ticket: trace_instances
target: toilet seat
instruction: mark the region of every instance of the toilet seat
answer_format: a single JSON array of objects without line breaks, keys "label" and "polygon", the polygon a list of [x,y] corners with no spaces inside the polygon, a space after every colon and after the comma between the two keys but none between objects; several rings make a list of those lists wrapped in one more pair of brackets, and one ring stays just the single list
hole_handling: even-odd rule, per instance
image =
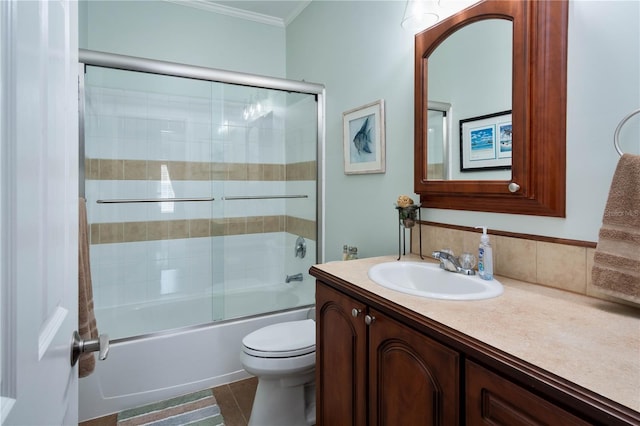
[{"label": "toilet seat", "polygon": [[267,326],[253,332],[244,337],[242,341],[243,345],[243,352],[248,355],[263,358],[288,358],[301,356],[315,352],[315,322],[311,318],[306,320],[294,321],[279,323]]}]

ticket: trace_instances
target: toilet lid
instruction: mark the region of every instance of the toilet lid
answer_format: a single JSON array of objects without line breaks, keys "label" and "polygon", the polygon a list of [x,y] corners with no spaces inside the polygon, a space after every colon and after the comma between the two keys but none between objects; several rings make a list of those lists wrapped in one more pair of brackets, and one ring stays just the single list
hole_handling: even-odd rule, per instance
[{"label": "toilet lid", "polygon": [[315,351],[315,322],[311,318],[306,320],[293,321],[274,324],[264,327],[253,332],[244,337],[242,341],[244,348],[244,352],[252,356],[265,357],[288,357],[304,355]]}]

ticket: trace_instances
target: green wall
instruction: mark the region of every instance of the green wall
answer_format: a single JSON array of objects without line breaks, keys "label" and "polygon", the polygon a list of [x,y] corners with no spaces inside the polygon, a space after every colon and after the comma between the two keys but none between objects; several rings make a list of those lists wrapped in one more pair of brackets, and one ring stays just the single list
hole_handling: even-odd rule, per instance
[{"label": "green wall", "polygon": [[[413,192],[413,35],[402,30],[400,23],[404,10],[405,1],[330,1],[314,0],[287,28],[287,77],[294,79],[303,79],[325,83],[327,90],[326,125],[326,261],[338,259],[343,242],[358,245],[363,257],[397,252],[397,234],[393,204],[399,194]],[[640,1],[622,1],[572,0],[569,4],[568,98],[567,113],[567,218],[553,218],[433,209],[422,209],[422,219],[466,226],[486,225],[492,229],[596,242],[612,177],[619,158],[612,145],[613,132],[621,118],[640,105]],[[387,173],[378,175],[345,176],[343,172],[342,143],[342,112],[380,98],[385,98],[387,110]],[[640,125],[630,126],[624,138],[628,151],[640,154]]]},{"label": "green wall", "polygon": [[139,1],[84,1],[80,2],[79,21],[80,48],[216,68],[285,78],[286,70],[285,28],[278,27],[218,14],[193,7],[188,7],[170,2],[157,0]]},{"label": "green wall", "polygon": [[[313,1],[287,28],[287,78],[320,82],[326,85],[326,216],[325,259],[329,261],[340,258],[343,244],[358,245],[360,258],[398,252],[398,219],[394,204],[400,194],[413,196],[413,34],[403,30],[400,25],[404,9],[404,1]],[[386,174],[344,175],[342,116],[343,112],[384,98],[386,119]]]},{"label": "green wall", "polygon": [[[400,27],[405,5],[401,0],[343,1],[314,0],[286,29],[220,15],[163,1],[83,1],[80,10],[80,47],[206,66],[326,84],[326,213],[325,260],[340,259],[343,244],[358,245],[361,258],[397,252],[398,231],[394,203],[400,194],[413,194],[413,35]],[[640,1],[571,0],[569,13],[568,93],[567,120],[567,218],[552,218],[432,209],[423,209],[423,219],[466,226],[485,225],[493,229],[596,242],[611,181],[618,159],[612,144],[613,132],[620,119],[640,105]],[[384,98],[386,110],[386,174],[345,175],[343,162],[342,112]],[[622,136],[624,146],[631,152],[640,152],[640,126],[631,124]]]}]

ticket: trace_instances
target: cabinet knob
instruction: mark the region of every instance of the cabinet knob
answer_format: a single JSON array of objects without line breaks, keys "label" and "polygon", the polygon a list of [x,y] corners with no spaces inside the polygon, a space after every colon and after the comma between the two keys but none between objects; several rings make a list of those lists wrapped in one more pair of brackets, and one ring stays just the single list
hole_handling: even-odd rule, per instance
[{"label": "cabinet knob", "polygon": [[375,321],[375,316],[366,315],[365,318],[365,324],[368,325],[372,325]]},{"label": "cabinet knob", "polygon": [[351,313],[352,313],[353,318],[354,317],[358,317],[358,316],[361,312],[361,310],[356,308],[353,308]]},{"label": "cabinet knob", "polygon": [[510,184],[509,182],[508,188],[510,192],[514,193],[520,190],[520,186],[516,183],[515,182],[511,182]]}]

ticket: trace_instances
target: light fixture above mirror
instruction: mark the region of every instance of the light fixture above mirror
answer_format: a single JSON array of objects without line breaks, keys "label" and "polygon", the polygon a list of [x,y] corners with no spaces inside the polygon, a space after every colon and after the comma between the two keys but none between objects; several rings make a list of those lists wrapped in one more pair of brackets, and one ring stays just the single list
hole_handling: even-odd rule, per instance
[{"label": "light fixture above mirror", "polygon": [[480,0],[406,0],[405,10],[401,24],[403,28],[415,34],[424,30],[442,21],[460,11],[478,2]]},{"label": "light fixture above mirror", "polygon": [[440,18],[438,12],[439,4],[439,0],[407,0],[404,14],[401,25],[404,29],[415,32],[422,31],[438,22]]}]

